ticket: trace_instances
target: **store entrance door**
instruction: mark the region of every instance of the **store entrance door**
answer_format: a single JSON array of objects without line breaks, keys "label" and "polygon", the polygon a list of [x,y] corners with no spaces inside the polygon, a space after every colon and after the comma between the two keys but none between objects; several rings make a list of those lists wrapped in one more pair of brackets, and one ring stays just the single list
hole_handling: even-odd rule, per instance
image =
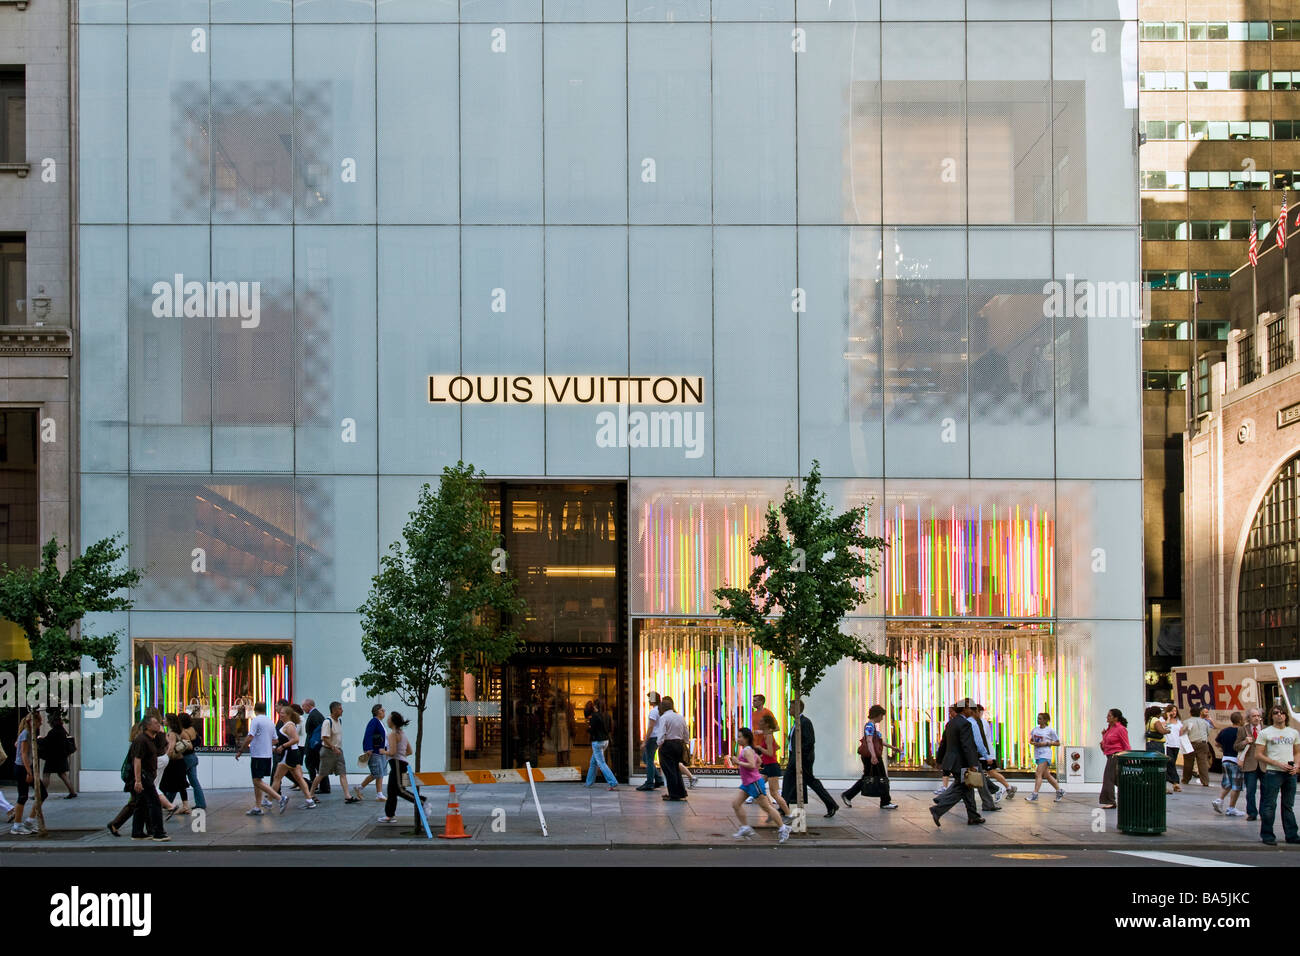
[{"label": "store entrance door", "polygon": [[593,663],[524,663],[506,665],[508,687],[502,717],[506,724],[504,762],[506,766],[522,768],[526,760],[537,767],[578,766],[585,772],[591,756],[591,747],[587,727],[586,709],[593,700],[599,700],[605,713],[612,717],[611,753],[605,758],[620,777],[627,757],[620,750],[622,727],[618,704],[618,675],[616,666]]}]

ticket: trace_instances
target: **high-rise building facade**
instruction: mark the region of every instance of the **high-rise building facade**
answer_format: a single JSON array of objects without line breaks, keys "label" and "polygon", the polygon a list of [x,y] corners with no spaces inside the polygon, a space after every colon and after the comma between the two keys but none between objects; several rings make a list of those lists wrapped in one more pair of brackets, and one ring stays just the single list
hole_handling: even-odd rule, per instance
[{"label": "high-rise building facade", "polygon": [[[1192,370],[1193,346],[1205,360],[1201,378],[1226,347],[1230,328],[1229,275],[1245,263],[1252,211],[1258,219],[1261,244],[1272,245],[1271,226],[1280,209],[1284,189],[1295,190],[1300,169],[1300,27],[1300,11],[1286,0],[1140,0],[1140,81],[1143,279],[1151,284],[1151,320],[1143,334],[1144,477],[1147,650],[1149,665],[1158,672],[1193,656],[1197,635],[1184,635],[1182,527],[1184,485],[1183,437],[1188,427],[1187,383]],[[1200,294],[1194,303],[1193,279]]]},{"label": "high-rise building facade", "polygon": [[1093,743],[1109,707],[1138,710],[1142,661],[1136,18],[1130,4],[1092,0],[462,0],[101,0],[84,2],[79,26],[81,310],[89,344],[81,375],[83,538],[124,532],[145,579],[120,619],[131,677],[83,734],[88,786],[114,784],[126,726],[149,705],[201,716],[212,781],[242,781],[229,755],[251,701],[285,696],[343,700],[357,729],[366,715],[358,606],[424,484],[458,459],[484,470],[510,566],[529,605],[522,652],[501,665],[470,666],[427,714],[425,768],[586,763],[585,702],[601,698],[616,718],[615,765],[634,772],[646,690],[672,694],[689,721],[696,764],[716,767],[761,692],[784,726],[788,688],[780,667],[716,615],[713,588],[746,580],[763,509],[818,461],[835,506],[868,505],[867,529],[890,542],[869,598],[846,625],[902,662],[894,672],[841,664],[811,694],[822,772],[850,774],[866,706],[883,702],[902,767],[924,766],[950,700],[974,695],[989,707],[1007,765],[1029,768],[1028,729],[1046,707],[1069,743]]}]

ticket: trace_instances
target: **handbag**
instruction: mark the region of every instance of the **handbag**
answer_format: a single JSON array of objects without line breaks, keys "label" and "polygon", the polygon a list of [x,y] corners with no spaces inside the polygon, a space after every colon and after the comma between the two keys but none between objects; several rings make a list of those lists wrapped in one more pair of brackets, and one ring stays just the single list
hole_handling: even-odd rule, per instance
[{"label": "handbag", "polygon": [[978,770],[967,769],[964,774],[962,780],[964,785],[973,789],[979,789],[983,787],[984,783],[984,774]]},{"label": "handbag", "polygon": [[76,753],[77,749],[76,739],[73,735],[68,735],[66,741],[66,753],[70,756]]},{"label": "handbag", "polygon": [[872,755],[872,749],[870,739],[867,735],[863,735],[860,739],[857,749],[857,754],[861,757],[869,759]]}]

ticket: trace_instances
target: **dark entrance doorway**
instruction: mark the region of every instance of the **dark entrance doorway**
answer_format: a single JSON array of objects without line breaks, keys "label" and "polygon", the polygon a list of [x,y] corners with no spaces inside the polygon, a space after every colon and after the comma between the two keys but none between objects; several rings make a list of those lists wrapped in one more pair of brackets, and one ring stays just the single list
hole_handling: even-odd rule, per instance
[{"label": "dark entrance doorway", "polygon": [[501,666],[470,668],[463,673],[449,698],[449,769],[488,769],[522,767],[526,761],[537,767],[577,766],[586,769],[591,753],[585,709],[596,698],[612,718],[614,732],[608,762],[621,779],[626,779],[628,760],[626,749],[626,485],[618,483],[493,483],[492,505],[509,565],[528,608],[523,633],[527,648]]}]

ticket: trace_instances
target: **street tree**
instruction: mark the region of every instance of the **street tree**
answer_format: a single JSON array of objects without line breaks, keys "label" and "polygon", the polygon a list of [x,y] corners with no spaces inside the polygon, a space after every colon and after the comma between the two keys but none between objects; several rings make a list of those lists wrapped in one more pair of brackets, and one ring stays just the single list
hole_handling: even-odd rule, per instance
[{"label": "street tree", "polygon": [[791,758],[795,762],[796,794],[801,815],[804,802],[799,706],[830,668],[845,658],[861,663],[893,667],[897,661],[869,649],[859,637],[842,630],[843,619],[868,598],[868,581],[876,579],[886,541],[865,533],[866,506],[860,506],[836,515],[821,491],[820,465],[816,460],[800,491],[788,486],[779,509],[770,502],[764,517],[764,531],[751,542],[750,554],[758,560],[744,588],[725,587],[714,590],[719,616],[747,626],[756,645],[783,663],[792,689],[791,721],[795,724]]},{"label": "street tree", "polygon": [[433,687],[450,687],[466,663],[477,662],[490,666],[503,661],[519,648],[525,604],[516,594],[516,581],[500,559],[499,539],[482,485],[483,474],[463,462],[444,468],[436,493],[425,483],[401,536],[382,557],[365,604],[358,609],[362,617],[362,650],[369,668],[357,679],[370,695],[395,694],[416,712],[416,771],[420,768],[426,706]]}]

